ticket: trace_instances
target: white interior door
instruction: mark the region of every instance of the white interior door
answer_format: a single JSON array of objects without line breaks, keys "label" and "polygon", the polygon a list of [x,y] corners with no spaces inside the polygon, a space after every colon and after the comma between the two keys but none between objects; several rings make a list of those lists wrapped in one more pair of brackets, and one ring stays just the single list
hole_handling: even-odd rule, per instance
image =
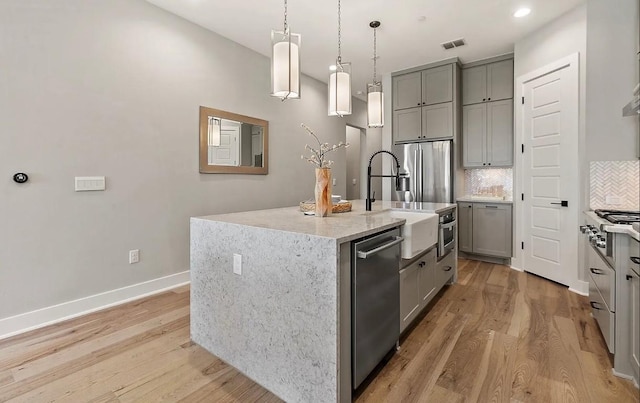
[{"label": "white interior door", "polygon": [[528,79],[519,80],[524,101],[521,105],[521,129],[523,143],[521,180],[524,197],[522,212],[523,221],[522,239],[523,265],[524,270],[569,286],[575,284],[578,276],[577,235],[579,208],[578,111],[578,60],[577,56],[527,75]]},{"label": "white interior door", "polygon": [[239,166],[239,127],[227,127],[223,126],[221,129],[220,142],[220,146],[209,146],[209,164],[212,165]]}]

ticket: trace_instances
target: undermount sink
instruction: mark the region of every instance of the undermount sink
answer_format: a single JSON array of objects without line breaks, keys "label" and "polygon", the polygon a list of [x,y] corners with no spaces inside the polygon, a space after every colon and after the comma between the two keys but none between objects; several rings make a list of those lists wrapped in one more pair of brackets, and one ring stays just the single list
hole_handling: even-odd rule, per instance
[{"label": "undermount sink", "polygon": [[377,214],[384,214],[394,218],[407,220],[401,228],[401,235],[404,239],[401,245],[401,257],[404,259],[409,259],[424,251],[437,243],[438,237],[438,215],[430,213],[412,212],[393,210],[386,210]]}]

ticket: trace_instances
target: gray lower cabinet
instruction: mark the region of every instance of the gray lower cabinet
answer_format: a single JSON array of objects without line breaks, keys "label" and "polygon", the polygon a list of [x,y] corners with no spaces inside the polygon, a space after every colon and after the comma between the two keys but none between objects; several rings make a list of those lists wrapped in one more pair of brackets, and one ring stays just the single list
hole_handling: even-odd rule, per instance
[{"label": "gray lower cabinet", "polygon": [[629,359],[631,363],[631,367],[636,380],[640,381],[640,277],[633,271],[629,270],[628,276],[630,276],[628,281],[631,282],[629,301],[630,305],[629,314],[630,312],[630,342],[631,340]]},{"label": "gray lower cabinet", "polygon": [[473,244],[472,240],[473,228],[473,203],[460,202],[458,205],[458,247],[459,251],[471,253],[473,252]]},{"label": "gray lower cabinet", "polygon": [[425,253],[400,271],[400,332],[403,332],[407,327],[420,313],[427,305],[442,286],[437,287],[436,266],[436,250],[435,248]]},{"label": "gray lower cabinet", "polygon": [[458,202],[458,249],[463,252],[494,257],[507,258],[512,257],[512,206],[509,204],[465,202]]}]

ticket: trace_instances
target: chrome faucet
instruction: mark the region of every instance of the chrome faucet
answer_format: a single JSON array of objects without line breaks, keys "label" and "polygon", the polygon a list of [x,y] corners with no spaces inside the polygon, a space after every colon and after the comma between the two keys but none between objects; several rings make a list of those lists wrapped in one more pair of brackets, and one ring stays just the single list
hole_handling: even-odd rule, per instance
[{"label": "chrome faucet", "polygon": [[[375,191],[373,198],[371,194],[371,177],[386,177],[395,178],[396,186],[396,191],[405,191],[409,190],[410,179],[407,173],[400,173],[400,165],[397,157],[392,152],[385,150],[381,150],[376,152],[370,157],[367,172],[367,197],[365,203],[366,207],[366,211],[371,211],[372,203],[375,202]],[[384,153],[391,155],[394,159],[396,164],[396,175],[372,175],[372,161],[375,156]]]}]

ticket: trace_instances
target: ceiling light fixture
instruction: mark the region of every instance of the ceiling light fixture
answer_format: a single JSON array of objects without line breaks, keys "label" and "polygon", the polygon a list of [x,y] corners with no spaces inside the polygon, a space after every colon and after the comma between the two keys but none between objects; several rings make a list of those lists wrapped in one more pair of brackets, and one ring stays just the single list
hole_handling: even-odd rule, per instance
[{"label": "ceiling light fixture", "polygon": [[524,7],[519,9],[512,15],[517,18],[521,18],[526,16],[530,14],[531,10],[528,8]]},{"label": "ceiling light fixture", "polygon": [[284,27],[283,31],[272,30],[271,35],[272,54],[271,65],[271,96],[278,97],[283,101],[291,98],[296,99],[300,98],[300,63],[299,54],[301,38],[300,34],[290,33],[287,21],[287,0],[284,0]]},{"label": "ceiling light fixture", "polygon": [[374,30],[373,53],[373,80],[371,84],[367,84],[367,109],[368,127],[373,128],[384,127],[384,119],[383,108],[384,98],[382,88],[382,84],[377,79],[377,29],[380,25],[380,21],[372,21],[369,25]]},{"label": "ceiling light fixture", "polygon": [[336,70],[330,74],[328,90],[328,116],[341,116],[350,115],[352,110],[351,101],[351,63],[345,62],[343,63],[341,57],[341,2],[338,0],[338,56],[336,62]]}]

